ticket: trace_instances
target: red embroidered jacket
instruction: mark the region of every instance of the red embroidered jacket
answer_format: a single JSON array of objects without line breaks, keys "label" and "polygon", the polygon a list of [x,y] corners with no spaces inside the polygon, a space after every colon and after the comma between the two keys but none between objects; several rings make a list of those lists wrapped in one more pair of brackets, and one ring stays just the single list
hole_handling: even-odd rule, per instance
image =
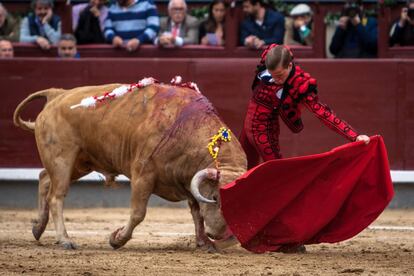
[{"label": "red embroidered jacket", "polygon": [[[337,117],[329,107],[319,102],[317,94],[317,84],[316,80],[298,66],[293,66],[289,76],[287,80],[283,86],[272,83],[262,79],[257,75],[253,83],[253,100],[259,104],[277,112],[285,123],[293,132],[298,133],[303,129],[303,124],[301,118],[301,106],[304,105],[312,112],[326,125],[351,141],[355,141],[358,134],[349,124]],[[263,68],[263,64],[260,64],[258,68]]]}]

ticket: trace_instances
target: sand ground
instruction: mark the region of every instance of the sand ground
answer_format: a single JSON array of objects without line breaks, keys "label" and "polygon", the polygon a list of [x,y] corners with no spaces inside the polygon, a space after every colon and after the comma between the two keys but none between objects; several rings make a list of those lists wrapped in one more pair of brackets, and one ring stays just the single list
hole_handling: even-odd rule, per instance
[{"label": "sand ground", "polygon": [[[149,208],[146,220],[135,229],[133,238],[121,249],[113,251],[108,242],[110,233],[127,222],[129,209],[65,209],[66,226],[69,234],[80,247],[76,250],[65,250],[55,243],[53,222],[49,222],[48,228],[38,243],[31,234],[31,221],[36,215],[36,210],[0,210],[0,275],[26,274],[31,275],[296,275],[414,275],[414,210],[388,210],[369,228],[350,240],[335,244],[308,245],[306,254],[289,254],[277,253],[253,254],[238,246],[227,249],[220,254],[216,253],[212,254],[195,248],[193,225],[189,209],[181,208]],[[387,229],[379,229],[385,225]]]}]

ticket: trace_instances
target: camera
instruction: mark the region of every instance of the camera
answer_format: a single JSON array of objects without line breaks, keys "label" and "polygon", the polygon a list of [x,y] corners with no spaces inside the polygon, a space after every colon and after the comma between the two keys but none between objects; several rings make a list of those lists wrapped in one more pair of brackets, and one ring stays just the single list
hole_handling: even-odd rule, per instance
[{"label": "camera", "polygon": [[352,3],[354,4],[345,5],[344,9],[343,10],[342,15],[345,16],[352,18],[360,14],[360,7],[356,4]]},{"label": "camera", "polygon": [[414,9],[408,9],[407,14],[410,19],[410,20],[414,20]]}]

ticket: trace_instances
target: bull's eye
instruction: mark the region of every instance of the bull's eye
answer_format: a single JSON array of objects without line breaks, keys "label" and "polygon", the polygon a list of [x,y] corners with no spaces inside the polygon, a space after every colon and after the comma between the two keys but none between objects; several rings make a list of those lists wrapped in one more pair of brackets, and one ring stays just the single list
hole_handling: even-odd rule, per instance
[{"label": "bull's eye", "polygon": [[217,196],[213,196],[213,200],[217,202]]}]

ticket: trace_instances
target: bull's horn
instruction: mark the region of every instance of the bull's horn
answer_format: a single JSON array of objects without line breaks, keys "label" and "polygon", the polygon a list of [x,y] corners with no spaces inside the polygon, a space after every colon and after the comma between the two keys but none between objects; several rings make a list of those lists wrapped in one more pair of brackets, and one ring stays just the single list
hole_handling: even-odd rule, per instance
[{"label": "bull's horn", "polygon": [[199,190],[199,186],[204,179],[218,180],[218,172],[216,169],[210,168],[206,168],[208,169],[201,170],[196,173],[192,179],[190,188],[192,194],[197,201],[205,203],[214,203],[217,201],[209,199],[208,199],[201,195]]}]

